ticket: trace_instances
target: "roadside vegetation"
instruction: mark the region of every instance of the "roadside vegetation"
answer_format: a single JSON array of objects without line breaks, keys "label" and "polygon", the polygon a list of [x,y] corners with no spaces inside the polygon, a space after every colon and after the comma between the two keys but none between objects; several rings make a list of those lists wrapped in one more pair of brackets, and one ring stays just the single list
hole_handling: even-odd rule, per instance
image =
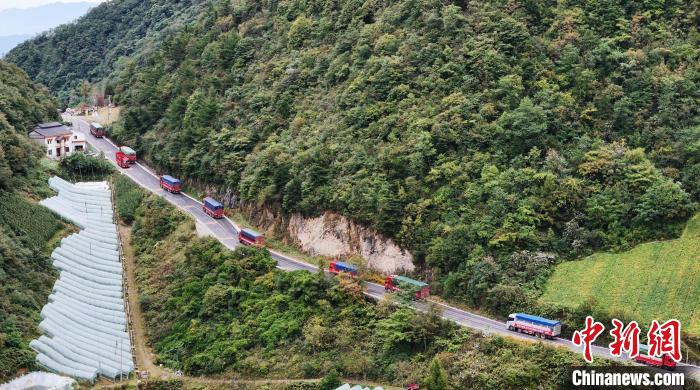
[{"label": "roadside vegetation", "polygon": [[83,153],[74,153],[61,159],[59,165],[60,168],[59,175],[67,180],[74,181],[99,181],[104,180],[115,170],[109,161],[105,159],[103,155],[94,156],[90,156]]},{"label": "roadside vegetation", "polygon": [[129,178],[123,175],[115,175],[113,179],[116,207],[119,217],[124,223],[129,224],[133,222],[137,209],[140,205],[145,195]]},{"label": "roadside vegetation", "polygon": [[[327,279],[322,273],[286,272],[275,268],[275,262],[265,250],[245,246],[231,252],[211,238],[197,238],[191,220],[163,199],[154,195],[144,193],[134,217],[131,240],[136,256],[136,278],[149,341],[157,355],[157,361],[174,370],[183,370],[185,374],[234,377],[244,379],[267,378],[323,378],[314,388],[322,389],[339,377],[352,378],[359,382],[367,380],[401,386],[413,382],[435,381],[439,383],[446,377],[454,388],[495,388],[530,387],[553,388],[564,380],[567,366],[580,364],[580,356],[563,350],[480,335],[439,318],[435,310],[425,314],[385,301],[376,304],[365,300],[357,283],[351,279]],[[117,200],[124,195],[136,200],[134,192],[139,190],[125,178],[115,186]]]}]

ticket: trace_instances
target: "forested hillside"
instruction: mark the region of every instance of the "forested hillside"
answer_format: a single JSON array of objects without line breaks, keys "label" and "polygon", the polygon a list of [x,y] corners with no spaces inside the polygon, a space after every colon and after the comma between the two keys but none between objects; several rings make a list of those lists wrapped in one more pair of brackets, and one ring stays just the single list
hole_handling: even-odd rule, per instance
[{"label": "forested hillside", "polygon": [[437,275],[442,293],[502,312],[527,306],[553,261],[582,255],[599,248],[624,248],[635,242],[678,234],[700,192],[698,38],[692,2],[645,3],[641,2],[523,2],[475,1],[467,3],[404,0],[390,4],[372,1],[219,3],[191,26],[168,38],[143,66],[131,66],[120,76],[118,100],[124,105],[123,122],[113,132],[118,139],[132,144],[156,166],[175,174],[238,192],[243,201],[278,205],[283,211],[310,214],[332,209],[398,239]]},{"label": "forested hillside", "polygon": [[0,191],[15,187],[23,182],[31,169],[42,155],[42,150],[36,145],[30,142],[26,135],[36,124],[50,120],[58,119],[55,102],[47,89],[36,85],[30,80],[26,73],[17,67],[4,61],[0,61]]},{"label": "forested hillside", "polygon": [[33,85],[25,73],[13,65],[0,61],[0,382],[12,375],[20,368],[34,368],[34,353],[28,348],[28,342],[38,334],[39,311],[46,301],[55,277],[55,271],[51,266],[48,255],[50,251],[49,246],[57,233],[65,226],[53,213],[29,200],[31,196],[40,196],[42,191],[48,191],[39,163],[43,150],[28,140],[26,133],[35,123],[56,119],[55,103],[46,90]]},{"label": "forested hillside", "polygon": [[521,344],[472,332],[437,317],[438,312],[423,313],[385,301],[378,304],[366,302],[356,281],[348,277],[333,279],[303,271],[287,272],[275,268],[275,262],[266,251],[242,246],[231,252],[213,239],[196,238],[192,221],[162,198],[145,193],[123,176],[118,176],[116,182],[119,215],[134,223],[130,241],[136,252],[137,271],[136,278],[149,341],[157,355],[155,362],[194,376],[221,374],[236,378],[324,378],[320,384],[307,388],[332,389],[337,377],[354,378],[356,382],[372,380],[401,387],[408,383],[419,382],[425,389],[432,361],[438,361],[452,387],[461,389],[556,388],[566,382],[568,365],[580,364],[580,356],[567,350],[528,343]]},{"label": "forested hillside", "polygon": [[148,52],[160,33],[166,34],[169,28],[175,28],[192,19],[204,2],[199,0],[175,0],[165,1],[119,0],[101,4],[74,23],[60,26],[20,45],[9,53],[5,59],[22,67],[34,80],[47,86],[57,93],[62,104],[66,105],[72,95],[78,95],[73,90],[82,80],[99,81],[115,70],[119,65],[122,57]]},{"label": "forested hillside", "polygon": [[[108,79],[123,107],[122,122],[110,130],[116,139],[134,146],[147,161],[163,171],[239,194],[240,200],[312,215],[331,209],[395,238],[413,253],[436,292],[502,313],[531,306],[554,262],[584,255],[598,249],[622,249],[646,240],[678,235],[700,195],[700,74],[696,2],[546,1],[479,1],[463,2],[412,0],[386,2],[351,0],[334,2],[310,1],[213,2],[194,22],[164,36],[153,51],[141,53]],[[46,62],[17,60],[38,74],[55,70]],[[32,58],[30,45],[13,51],[11,59]],[[122,2],[110,2],[101,7],[117,9]],[[55,42],[68,45],[71,34]],[[109,59],[95,66],[111,66]]]}]

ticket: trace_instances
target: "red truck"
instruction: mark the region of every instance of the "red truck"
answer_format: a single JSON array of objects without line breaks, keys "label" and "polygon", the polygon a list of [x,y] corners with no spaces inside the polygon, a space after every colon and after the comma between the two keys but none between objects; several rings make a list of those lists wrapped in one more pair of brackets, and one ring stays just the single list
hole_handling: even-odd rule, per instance
[{"label": "red truck", "polygon": [[128,162],[128,158],[123,152],[119,151],[117,151],[115,155],[115,159],[117,163],[118,166],[122,168],[129,168],[130,164]]},{"label": "red truck", "polygon": [[664,354],[660,357],[653,356],[649,355],[649,347],[643,344],[639,346],[639,354],[634,360],[639,363],[660,368],[670,370],[674,370],[677,364],[668,354]]},{"label": "red truck", "polygon": [[429,295],[430,286],[426,283],[403,276],[391,275],[386,277],[384,284],[385,290],[387,292],[393,292],[400,291],[403,289],[416,289],[415,298],[416,300],[426,299]]},{"label": "red truck", "polygon": [[250,229],[245,228],[240,230],[239,235],[239,243],[246,245],[250,245],[258,247],[265,247],[265,238],[262,234]]},{"label": "red truck", "polygon": [[179,194],[181,190],[181,181],[169,175],[164,175],[160,177],[160,187],[165,190],[174,194]]},{"label": "red truck", "polygon": [[128,162],[131,163],[135,163],[137,160],[137,156],[135,151],[131,148],[127,146],[122,146],[118,149],[122,152],[128,157]]},{"label": "red truck", "polygon": [[93,122],[91,123],[90,124],[90,132],[94,137],[99,138],[103,138],[105,134],[105,130],[101,124]]},{"label": "red truck", "polygon": [[224,214],[224,206],[219,202],[210,197],[204,197],[202,204],[202,210],[208,215],[216,219],[223,218]]},{"label": "red truck", "polygon": [[327,272],[337,275],[341,273],[341,272],[346,273],[352,276],[357,276],[357,271],[358,271],[357,267],[351,264],[343,262],[337,261],[331,261]]}]

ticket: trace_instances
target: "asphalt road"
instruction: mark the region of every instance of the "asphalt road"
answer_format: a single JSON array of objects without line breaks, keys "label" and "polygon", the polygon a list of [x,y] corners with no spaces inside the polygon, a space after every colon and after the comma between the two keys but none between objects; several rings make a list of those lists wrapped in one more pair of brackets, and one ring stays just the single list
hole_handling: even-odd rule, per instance
[{"label": "asphalt road", "polygon": [[[227,218],[216,220],[204,213],[201,208],[201,202],[185,194],[175,195],[161,189],[159,183],[159,177],[149,168],[138,162],[127,169],[119,168],[115,160],[115,152],[119,148],[106,138],[96,138],[89,133],[89,124],[81,118],[66,116],[65,119],[73,122],[74,129],[83,133],[90,144],[100,151],[104,152],[106,157],[124,174],[141,186],[164,198],[193,217],[209,230],[212,235],[228,248],[233,249],[239,244],[237,237],[239,228],[234,222]],[[478,330],[484,333],[492,335],[498,335],[535,342],[541,342],[553,346],[564,347],[581,354],[582,348],[574,345],[567,339],[544,340],[528,335],[508,331],[503,322],[440,303],[436,303],[441,310],[442,317],[453,321],[462,326]],[[275,251],[270,251],[271,255],[278,263],[279,268],[290,271],[297,270],[318,271],[316,266],[297,260]],[[377,299],[381,299],[385,293],[383,285],[366,282],[366,294]],[[629,361],[629,359],[610,355],[607,347],[594,346],[592,350],[594,356],[621,361]],[[689,366],[694,378],[700,378],[700,366]],[[427,310],[426,303],[417,303],[413,305],[419,310]]]}]

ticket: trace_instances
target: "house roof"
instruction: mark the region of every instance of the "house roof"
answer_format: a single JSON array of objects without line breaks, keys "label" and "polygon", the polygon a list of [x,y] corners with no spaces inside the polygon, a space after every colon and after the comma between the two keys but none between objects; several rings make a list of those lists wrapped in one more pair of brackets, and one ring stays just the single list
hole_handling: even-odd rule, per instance
[{"label": "house roof", "polygon": [[46,123],[42,123],[37,125],[38,128],[49,128],[58,127],[62,126],[62,124],[58,122],[48,122]]},{"label": "house roof", "polygon": [[51,122],[47,123],[43,123],[38,125],[34,128],[34,132],[44,137],[55,137],[55,136],[71,134],[71,130],[65,126],[57,122]]}]

